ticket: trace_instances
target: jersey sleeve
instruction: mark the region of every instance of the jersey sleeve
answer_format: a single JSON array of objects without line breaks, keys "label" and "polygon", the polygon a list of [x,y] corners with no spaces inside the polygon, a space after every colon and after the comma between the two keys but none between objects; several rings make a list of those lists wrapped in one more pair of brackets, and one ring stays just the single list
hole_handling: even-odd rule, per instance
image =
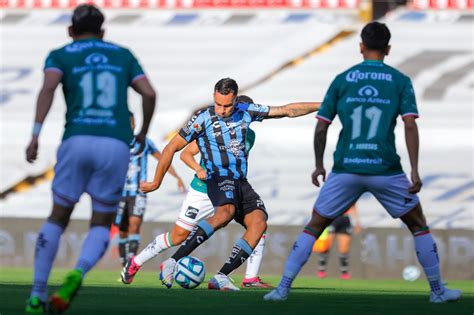
[{"label": "jersey sleeve", "polygon": [[255,104],[245,104],[246,108],[245,110],[248,112],[251,118],[251,121],[261,121],[267,117],[269,113],[270,107],[265,105]]},{"label": "jersey sleeve", "polygon": [[400,115],[403,117],[409,116],[413,116],[416,118],[420,117],[419,116],[416,101],[415,93],[410,79],[407,79],[407,81],[403,88],[401,92],[400,107]]},{"label": "jersey sleeve", "polygon": [[254,131],[252,129],[248,129],[246,135],[245,149],[247,153],[251,150],[255,142],[256,135]]},{"label": "jersey sleeve", "polygon": [[179,132],[179,135],[186,140],[187,144],[193,141],[203,134],[205,133],[204,115],[201,113],[198,114],[193,116],[184,126]]},{"label": "jersey sleeve", "polygon": [[134,55],[129,51],[130,56],[131,56],[130,66],[129,81],[131,85],[133,82],[142,78],[145,77],[145,74],[140,64]]},{"label": "jersey sleeve", "polygon": [[153,155],[154,154],[158,151],[155,145],[151,139],[147,138],[146,137],[146,141],[149,152],[149,154]]},{"label": "jersey sleeve", "polygon": [[51,71],[60,73],[64,73],[65,71],[64,67],[59,58],[58,55],[57,51],[53,51],[51,52],[50,52],[46,59],[44,67],[44,72]]},{"label": "jersey sleeve", "polygon": [[316,117],[318,119],[331,123],[335,117],[337,113],[338,93],[337,84],[335,79],[331,84],[324,98],[323,102],[319,111]]}]

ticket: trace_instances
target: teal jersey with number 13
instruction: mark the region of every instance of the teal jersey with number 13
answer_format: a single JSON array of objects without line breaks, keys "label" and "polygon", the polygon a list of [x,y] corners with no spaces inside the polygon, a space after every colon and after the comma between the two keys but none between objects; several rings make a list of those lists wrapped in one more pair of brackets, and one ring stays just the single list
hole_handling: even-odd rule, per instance
[{"label": "teal jersey with number 13", "polygon": [[110,137],[121,140],[129,144],[133,138],[133,134],[131,130],[127,100],[127,90],[133,81],[143,77],[144,73],[137,60],[129,50],[111,43],[95,38],[90,38],[82,40],[78,40],[51,52],[46,59],[44,71],[56,71],[63,74],[61,82],[67,107],[65,131],[63,136],[63,140],[75,135],[90,135]]},{"label": "teal jersey with number 13", "polygon": [[350,173],[368,175],[395,175],[403,172],[399,157],[396,152],[394,130],[398,116],[418,116],[418,112],[413,88],[410,79],[402,73],[380,61],[369,60],[361,63],[349,69],[336,77],[329,88],[317,117],[330,123],[337,115],[342,123],[342,127],[334,156],[333,173]]}]

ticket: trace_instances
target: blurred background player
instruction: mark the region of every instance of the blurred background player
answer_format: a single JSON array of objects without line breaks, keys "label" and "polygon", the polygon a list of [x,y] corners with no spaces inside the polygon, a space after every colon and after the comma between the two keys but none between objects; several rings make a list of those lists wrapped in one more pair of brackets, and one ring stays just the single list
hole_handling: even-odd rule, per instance
[{"label": "blurred background player", "polygon": [[[148,162],[148,155],[152,155],[158,161],[161,157],[161,153],[156,147],[150,138],[147,137],[142,152],[138,154],[132,154],[140,149],[140,144],[136,142],[132,143],[131,155],[121,201],[115,219],[115,224],[119,229],[119,249],[120,261],[123,267],[129,259],[137,254],[140,244],[140,230],[146,208],[147,201],[146,194],[139,191],[139,182],[147,180]],[[168,173],[176,178],[179,191],[185,193],[185,187],[183,181],[171,165]],[[135,130],[135,121],[133,113],[130,113],[130,121],[132,130]]]},{"label": "blurred background player", "polygon": [[[189,235],[197,224],[201,221],[213,215],[215,210],[207,194],[206,171],[202,157],[199,164],[193,157],[200,152],[196,140],[187,146],[180,155],[182,161],[197,173],[190,184],[189,190],[183,204],[177,220],[171,231],[159,235],[138,255],[129,260],[127,265],[122,272],[122,281],[126,284],[130,284],[133,280],[135,275],[143,264],[155,257],[160,253],[171,247],[180,245]],[[270,288],[270,285],[262,281],[258,276],[258,272],[262,261],[265,244],[265,233],[247,261],[247,266],[245,277],[242,281],[242,287],[265,288]],[[248,154],[255,142],[255,132],[248,128],[245,143],[245,149]],[[235,103],[245,103],[252,104],[253,100],[249,97],[245,95],[236,96]]]},{"label": "blurred background player", "polygon": [[[339,257],[339,262],[340,278],[346,280],[350,279],[349,266],[349,255],[353,232],[360,233],[361,229],[358,211],[355,205],[354,205],[341,216],[335,219],[323,232],[313,245],[313,252],[318,253],[318,269],[317,276],[324,279],[327,275],[326,271],[329,257],[330,251],[335,239],[337,242]],[[354,218],[355,224],[353,227],[352,223],[351,216]]]},{"label": "blurred background player", "polygon": [[26,306],[26,313],[44,313],[48,293],[47,286],[49,275],[58,249],[60,238],[67,226],[72,212],[81,195],[86,191],[92,199],[92,214],[89,233],[84,241],[75,269],[68,273],[62,285],[50,298],[49,309],[53,312],[61,312],[66,310],[79,289],[86,274],[100,259],[105,252],[109,242],[109,231],[117,209],[126,175],[130,152],[129,145],[134,137],[130,126],[127,99],[127,92],[129,85],[143,97],[143,126],[136,139],[143,147],[155,105],[155,93],[137,60],[129,50],[102,40],[104,33],[102,26],[105,17],[94,5],[80,5],[73,12],[69,35],[73,38],[73,42],[51,52],[47,58],[44,69],[44,81],[37,100],[35,121],[31,141],[26,151],[26,158],[28,162],[36,161],[38,149],[38,139],[42,125],[51,107],[56,89],[61,82],[67,107],[65,128],[62,142],[58,150],[53,183],[53,210],[39,232],[36,244],[33,287]]},{"label": "blurred background player", "polygon": [[[424,270],[431,289],[430,303],[442,303],[457,300],[461,297],[461,291],[448,289],[444,286],[440,272],[437,246],[428,227],[417,195],[422,185],[418,170],[419,138],[417,125],[415,120],[418,116],[415,94],[410,78],[383,62],[390,51],[390,31],[384,23],[371,22],[362,29],[360,48],[364,61],[350,68],[336,77],[330,86],[317,116],[318,120],[314,137],[314,146],[316,161],[316,169],[312,175],[313,183],[319,187],[319,175],[325,182],[326,173],[323,160],[328,128],[337,114],[343,126],[334,155],[333,169],[322,189],[313,208],[311,220],[297,239],[287,260],[283,275],[277,288],[265,295],[264,300],[286,300],[290,292],[291,284],[310,255],[313,244],[329,224],[355,203],[364,192],[371,192],[393,218],[400,218],[406,225],[414,237],[415,248],[418,260]],[[411,166],[411,184],[403,171],[395,145],[394,127],[398,116],[402,117],[405,129],[405,139]]]},{"label": "blurred background player", "polygon": [[188,143],[197,140],[206,168],[206,176],[208,195],[215,209],[214,215],[205,220],[200,221],[189,236],[172,257],[163,262],[161,266],[161,275],[162,283],[170,289],[172,285],[174,269],[177,261],[190,253],[212,236],[215,231],[226,226],[233,219],[246,228],[244,235],[236,242],[229,257],[216,275],[209,280],[208,289],[231,291],[239,290],[228,277],[230,273],[239,267],[251,255],[267,228],[267,215],[264,203],[246,179],[248,166],[245,148],[246,134],[252,122],[271,118],[298,117],[319,110],[320,102],[293,103],[281,106],[269,106],[234,102],[238,92],[238,86],[236,81],[230,78],[225,78],[220,80],[215,84],[213,93],[214,105],[202,110],[188,121],[174,138],[167,145],[163,151],[163,156],[157,167],[153,182],[141,183],[140,189],[145,192],[150,192],[159,188],[164,175],[171,164],[174,154],[184,148]]}]

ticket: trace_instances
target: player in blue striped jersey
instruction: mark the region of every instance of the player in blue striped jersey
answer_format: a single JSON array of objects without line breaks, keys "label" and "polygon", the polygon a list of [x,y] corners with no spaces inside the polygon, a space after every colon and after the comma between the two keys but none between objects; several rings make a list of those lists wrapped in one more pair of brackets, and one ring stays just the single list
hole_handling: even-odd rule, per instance
[{"label": "player in blue striped jersey", "polygon": [[229,258],[216,276],[212,278],[208,285],[209,289],[228,290],[240,290],[229,281],[228,275],[242,264],[252,253],[267,227],[267,215],[264,204],[260,197],[253,189],[246,179],[247,171],[247,153],[245,149],[246,134],[251,123],[271,118],[298,117],[319,110],[320,103],[313,102],[301,103],[295,103],[273,107],[255,104],[235,103],[235,98],[238,93],[238,84],[232,79],[226,78],[218,81],[214,88],[214,105],[203,110],[193,117],[168,144],[163,151],[163,155],[157,167],[153,182],[140,184],[140,189],[145,192],[150,192],[159,188],[164,175],[168,169],[175,153],[183,148],[192,141],[197,140],[206,169],[207,177],[208,195],[216,211],[213,216],[200,222],[173,256],[162,264],[161,271],[162,283],[168,287],[172,286],[174,266],[177,260],[189,254],[211,236],[217,230],[225,226],[233,219],[244,226],[246,230],[242,238],[237,241]]},{"label": "player in blue striped jersey", "polygon": [[[127,175],[120,204],[115,219],[115,225],[119,227],[119,249],[120,261],[124,267],[129,259],[137,254],[140,243],[140,229],[146,209],[147,199],[145,194],[139,191],[139,183],[147,180],[148,166],[148,156],[150,155],[159,160],[161,157],[161,153],[156,147],[151,139],[147,137],[144,145],[140,154],[131,154],[129,164]],[[178,187],[181,192],[185,192],[185,185],[173,167],[170,167],[169,174],[176,178]],[[139,143],[133,141],[132,146],[132,153],[141,149]],[[135,127],[134,116],[130,112],[130,116],[132,131]]]}]

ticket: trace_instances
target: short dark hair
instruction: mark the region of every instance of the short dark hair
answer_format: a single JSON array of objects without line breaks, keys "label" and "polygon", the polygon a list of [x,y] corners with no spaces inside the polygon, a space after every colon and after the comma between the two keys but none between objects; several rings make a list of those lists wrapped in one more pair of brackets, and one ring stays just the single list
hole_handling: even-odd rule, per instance
[{"label": "short dark hair", "polygon": [[245,103],[252,104],[254,103],[253,99],[246,95],[240,95],[236,97],[234,101],[235,104],[241,103]]},{"label": "short dark hair", "polygon": [[239,94],[238,93],[238,87],[237,83],[234,79],[228,78],[225,78],[221,79],[216,83],[214,88],[214,92],[218,92],[223,95],[227,95],[232,92],[235,95]]},{"label": "short dark hair", "polygon": [[72,30],[75,35],[79,35],[87,33],[100,34],[102,29],[102,25],[105,19],[102,13],[96,6],[88,4],[84,4],[76,7],[73,13],[72,18]]},{"label": "short dark hair", "polygon": [[386,24],[375,21],[367,24],[361,31],[361,36],[362,42],[366,48],[383,52],[388,48],[389,42],[391,38],[391,33]]}]

